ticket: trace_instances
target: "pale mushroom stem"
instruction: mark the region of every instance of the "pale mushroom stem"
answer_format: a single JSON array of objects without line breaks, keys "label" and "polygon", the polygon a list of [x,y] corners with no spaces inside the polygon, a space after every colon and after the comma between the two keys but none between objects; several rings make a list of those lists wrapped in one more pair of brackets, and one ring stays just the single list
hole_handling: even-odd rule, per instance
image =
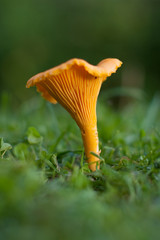
[{"label": "pale mushroom stem", "polygon": [[95,156],[90,153],[93,152],[99,155],[99,145],[98,136],[97,127],[95,124],[95,127],[90,128],[86,128],[82,131],[81,132],[82,137],[84,146],[85,152],[87,159],[88,165],[89,163],[89,168],[93,171],[95,171],[100,168],[100,163],[99,159]]}]

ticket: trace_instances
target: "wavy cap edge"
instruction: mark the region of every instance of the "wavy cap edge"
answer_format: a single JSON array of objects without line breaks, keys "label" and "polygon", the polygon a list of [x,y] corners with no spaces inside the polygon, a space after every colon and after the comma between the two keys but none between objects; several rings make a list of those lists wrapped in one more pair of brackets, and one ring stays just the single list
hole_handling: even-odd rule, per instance
[{"label": "wavy cap edge", "polygon": [[105,79],[113,73],[115,73],[118,67],[119,68],[122,64],[123,63],[119,60],[115,58],[108,58],[103,60],[95,66],[82,59],[74,58],[70,60],[68,60],[68,61],[50,69],[43,72],[37,74],[31,78],[27,81],[26,87],[29,88],[32,86],[36,85],[36,83],[41,81],[45,81],[46,78],[51,75],[57,75],[61,73],[62,71],[67,70],[75,66],[78,66],[79,68],[83,68],[90,74],[95,77],[102,77],[103,81]]}]

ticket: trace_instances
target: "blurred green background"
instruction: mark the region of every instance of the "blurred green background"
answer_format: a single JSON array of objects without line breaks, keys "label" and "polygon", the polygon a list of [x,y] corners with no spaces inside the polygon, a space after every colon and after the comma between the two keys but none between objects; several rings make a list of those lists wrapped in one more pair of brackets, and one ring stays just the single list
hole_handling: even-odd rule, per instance
[{"label": "blurred green background", "polygon": [[114,81],[105,82],[103,88],[118,86],[136,88],[144,90],[148,97],[152,97],[159,88],[160,84],[159,58],[160,52],[160,33],[159,29],[160,17],[160,0],[93,0],[36,0],[1,0],[0,3],[0,64],[0,92],[5,91],[14,96],[14,101],[21,103],[23,101],[33,95],[33,90],[29,90],[25,89],[25,85],[28,79],[35,74],[50,68],[74,57],[85,59],[92,64],[96,64],[104,58],[111,57],[119,58],[124,64],[117,74],[111,77]]}]

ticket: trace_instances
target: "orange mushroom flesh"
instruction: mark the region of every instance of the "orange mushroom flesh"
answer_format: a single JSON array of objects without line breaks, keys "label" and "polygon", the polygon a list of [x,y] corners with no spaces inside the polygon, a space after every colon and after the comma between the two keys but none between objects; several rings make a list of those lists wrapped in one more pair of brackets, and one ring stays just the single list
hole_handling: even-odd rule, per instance
[{"label": "orange mushroom flesh", "polygon": [[41,93],[44,98],[54,104],[57,102],[61,104],[70,114],[76,122],[80,129],[83,141],[86,156],[89,164],[89,168],[93,171],[100,168],[100,164],[99,159],[94,155],[90,153],[93,152],[99,155],[99,145],[97,127],[96,107],[97,99],[101,86],[102,82],[109,76],[113,73],[116,72],[117,68],[121,66],[122,62],[117,59],[109,58],[102,61],[96,66],[94,66],[81,59],[72,59],[58,66],[44,72],[38,74],[29,79],[26,86],[28,88],[32,86],[36,85],[37,89]]}]

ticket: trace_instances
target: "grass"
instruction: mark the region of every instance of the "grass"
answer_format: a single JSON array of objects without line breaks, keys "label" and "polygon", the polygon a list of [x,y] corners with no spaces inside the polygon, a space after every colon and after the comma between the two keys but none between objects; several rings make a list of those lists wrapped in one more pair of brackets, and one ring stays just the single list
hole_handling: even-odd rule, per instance
[{"label": "grass", "polygon": [[0,120],[0,239],[14,240],[47,239],[81,239],[105,240],[138,239],[159,239],[160,211],[160,114],[159,110],[160,100],[158,96],[154,97],[152,101],[147,104],[143,101],[136,100],[126,107],[117,111],[103,103],[101,98],[98,105],[98,124],[101,154],[101,170],[93,173],[90,172],[86,163],[79,130],[68,114],[58,105],[53,106],[38,97],[27,101],[15,110],[5,93],[1,98]]}]

